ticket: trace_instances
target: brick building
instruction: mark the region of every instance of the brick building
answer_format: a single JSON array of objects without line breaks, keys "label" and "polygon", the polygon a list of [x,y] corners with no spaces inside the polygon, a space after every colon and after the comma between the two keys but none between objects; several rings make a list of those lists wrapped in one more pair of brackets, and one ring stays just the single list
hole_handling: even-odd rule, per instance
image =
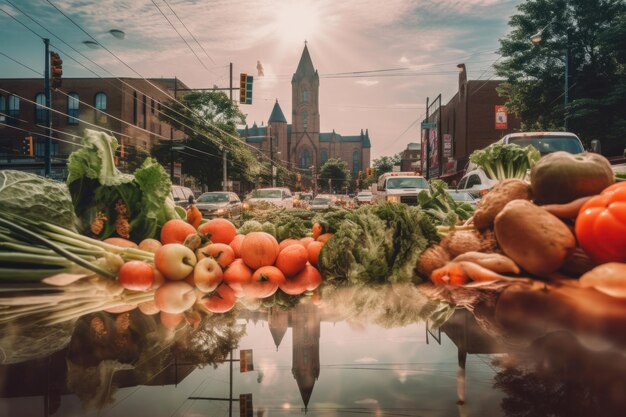
[{"label": "brick building", "polygon": [[496,106],[504,106],[506,99],[498,95],[496,90],[501,81],[495,80],[467,80],[466,68],[464,64],[459,64],[458,92],[444,105],[431,107],[427,122],[435,123],[436,127],[427,132],[422,131],[422,169],[425,173],[427,147],[425,145],[428,134],[430,146],[428,150],[430,177],[460,177],[466,167],[469,155],[475,150],[482,148],[496,141],[505,135],[520,130],[520,122],[513,114],[506,114],[506,123],[496,123]]},{"label": "brick building", "polygon": [[[51,150],[53,170],[53,177],[64,178],[65,164],[70,153],[77,148],[85,128],[107,131],[116,137],[126,150],[141,149],[149,152],[158,139],[183,138],[182,132],[172,130],[168,124],[159,121],[158,116],[162,104],[176,96],[178,89],[188,89],[185,84],[176,79],[91,78],[64,78],[62,87],[52,92],[51,112],[52,126],[52,145]],[[43,79],[0,79],[0,168],[11,168],[43,173],[46,136],[46,111]],[[23,148],[27,136],[33,137],[33,155]]]},{"label": "brick building", "polygon": [[421,143],[409,143],[404,151],[402,151],[401,157],[400,170],[403,172],[419,172],[421,167]]},{"label": "brick building", "polygon": [[252,125],[238,131],[245,140],[275,160],[281,160],[290,167],[307,172],[312,165],[317,169],[329,159],[335,158],[345,161],[354,178],[358,172],[370,167],[370,152],[371,144],[368,131],[361,129],[360,133],[355,135],[343,135],[336,132],[320,132],[319,91],[319,75],[313,64],[306,44],[292,80],[292,123],[289,124],[277,100],[265,126]]}]

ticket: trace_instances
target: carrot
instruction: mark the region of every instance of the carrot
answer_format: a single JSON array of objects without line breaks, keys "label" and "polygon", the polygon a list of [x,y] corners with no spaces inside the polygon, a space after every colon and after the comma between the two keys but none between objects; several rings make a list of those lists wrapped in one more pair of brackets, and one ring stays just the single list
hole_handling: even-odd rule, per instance
[{"label": "carrot", "polygon": [[497,273],[486,268],[474,262],[464,261],[458,263],[467,276],[474,281],[483,282],[487,281],[508,280],[515,279]]}]

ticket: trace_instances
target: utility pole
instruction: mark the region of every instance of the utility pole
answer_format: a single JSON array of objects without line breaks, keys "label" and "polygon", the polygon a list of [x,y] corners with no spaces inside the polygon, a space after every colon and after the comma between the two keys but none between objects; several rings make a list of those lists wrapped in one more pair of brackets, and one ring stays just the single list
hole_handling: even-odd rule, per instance
[{"label": "utility pole", "polygon": [[227,184],[227,152],[225,148],[223,148],[223,191],[228,191]]},{"label": "utility pole", "polygon": [[[174,137],[173,139],[174,133],[174,128],[170,126],[170,179],[173,185],[174,181]],[[177,97],[177,78],[175,75],[174,84],[174,98],[176,101]]]},{"label": "utility pole", "polygon": [[230,100],[232,103],[233,98],[232,94],[233,88],[233,66],[232,61],[229,66],[230,74],[229,78],[230,80],[229,92],[230,94]]},{"label": "utility pole", "polygon": [[45,46],[45,59],[44,80],[44,84],[46,108],[46,127],[45,158],[44,177],[50,177],[51,173],[51,149],[52,145],[51,132],[52,123],[51,118],[51,97],[50,74],[50,64],[49,43],[49,39],[43,39]]}]

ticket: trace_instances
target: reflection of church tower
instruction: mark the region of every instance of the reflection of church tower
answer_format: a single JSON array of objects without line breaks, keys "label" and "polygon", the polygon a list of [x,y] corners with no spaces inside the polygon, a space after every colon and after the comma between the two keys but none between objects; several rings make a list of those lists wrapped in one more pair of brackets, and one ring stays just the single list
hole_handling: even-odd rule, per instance
[{"label": "reflection of church tower", "polygon": [[298,304],[291,312],[293,341],[292,368],[292,373],[297,383],[306,409],[308,405],[313,389],[316,380],[319,376],[320,370],[319,345],[320,339],[320,319],[317,307],[309,300]]},{"label": "reflection of church tower", "polygon": [[289,312],[276,307],[271,307],[268,313],[268,326],[273,339],[277,350],[288,328]]},{"label": "reflection of church tower", "polygon": [[320,134],[319,93],[319,76],[313,65],[306,43],[297,68],[292,78],[292,125],[291,140],[289,152],[289,160],[300,168],[306,169],[310,166],[318,164],[317,148],[319,148]]}]

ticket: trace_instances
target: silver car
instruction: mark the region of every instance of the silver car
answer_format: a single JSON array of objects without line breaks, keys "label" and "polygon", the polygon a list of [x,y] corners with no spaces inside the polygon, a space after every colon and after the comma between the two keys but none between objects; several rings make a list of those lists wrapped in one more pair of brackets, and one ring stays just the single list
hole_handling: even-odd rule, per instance
[{"label": "silver car", "polygon": [[209,218],[222,217],[232,219],[236,219],[240,218],[242,210],[242,204],[236,193],[224,191],[222,192],[207,192],[200,195],[196,201],[196,206],[201,212],[203,218]]}]

